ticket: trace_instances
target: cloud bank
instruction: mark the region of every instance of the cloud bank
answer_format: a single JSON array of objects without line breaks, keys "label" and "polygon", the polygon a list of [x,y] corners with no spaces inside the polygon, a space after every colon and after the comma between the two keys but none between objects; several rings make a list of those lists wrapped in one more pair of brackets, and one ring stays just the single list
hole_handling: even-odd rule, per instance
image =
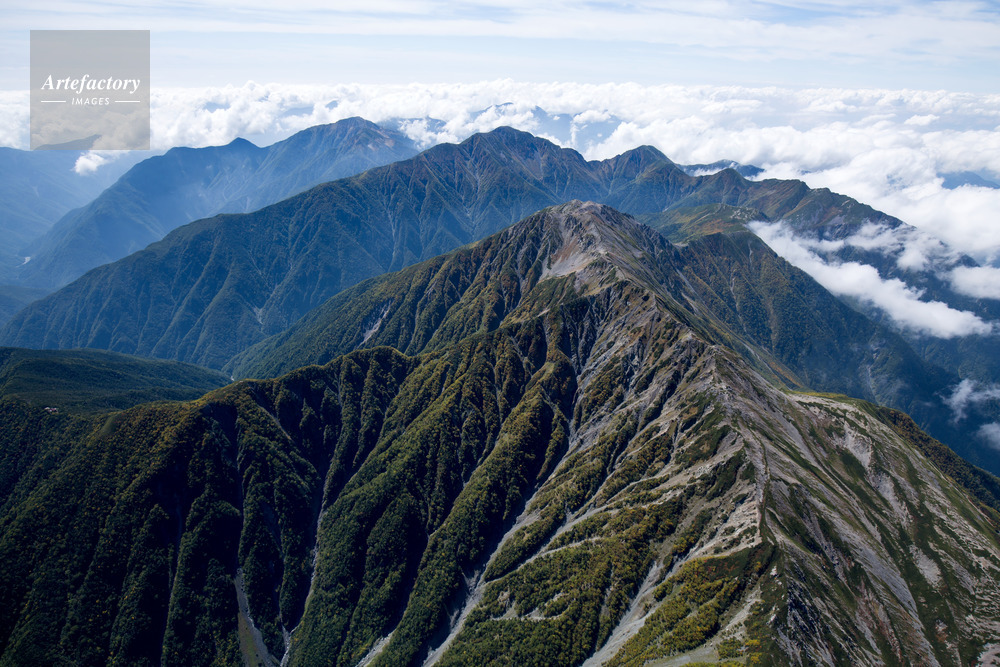
[{"label": "cloud bank", "polygon": [[898,326],[921,334],[944,338],[972,335],[989,335],[996,328],[973,313],[954,309],[941,301],[921,301],[922,293],[898,279],[883,279],[875,267],[857,262],[829,262],[820,257],[814,250],[835,250],[845,241],[811,241],[796,236],[782,223],[755,222],[750,224],[751,229],[782,257],[811,276],[834,294],[851,297],[879,308],[889,315]]},{"label": "cloud bank", "polygon": [[[967,253],[983,264],[1000,263],[1000,189],[973,185],[945,188],[945,174],[970,174],[984,181],[1000,182],[1000,95],[908,90],[802,89],[767,87],[549,83],[545,84],[501,80],[462,84],[365,84],[303,85],[255,84],[209,88],[166,88],[154,90],[152,102],[152,145],[160,151],[177,145],[200,146],[224,144],[241,135],[259,144],[271,143],[306,127],[357,115],[378,122],[393,122],[423,146],[462,140],[474,133],[509,124],[583,152],[589,159],[602,159],[643,144],[655,145],[677,163],[696,164],[728,159],[765,168],[763,177],[800,178],[812,187],[828,187],[901,219],[925,232],[923,245],[907,244],[915,253],[898,259],[918,267],[938,241],[950,252]],[[0,144],[23,147],[27,139],[26,94],[0,92]],[[985,285],[985,274],[958,274],[952,280],[957,288],[994,298]]]},{"label": "cloud bank", "polygon": [[963,294],[977,298],[1000,299],[1000,269],[992,267],[969,267],[961,266],[952,270],[949,277],[953,289]]}]

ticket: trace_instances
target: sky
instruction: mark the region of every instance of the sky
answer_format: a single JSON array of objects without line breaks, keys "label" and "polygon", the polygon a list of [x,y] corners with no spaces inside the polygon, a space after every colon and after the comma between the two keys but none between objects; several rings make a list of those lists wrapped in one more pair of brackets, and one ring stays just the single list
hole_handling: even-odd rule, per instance
[{"label": "sky", "polygon": [[236,5],[226,2],[111,2],[104,0],[40,0],[29,3],[2,0],[0,89],[17,89],[26,81],[28,31],[32,29],[147,29],[152,31],[154,85],[168,87],[239,85],[247,81],[286,83],[362,83],[469,82],[509,78],[520,81],[621,82],[767,86],[904,88],[996,92],[996,65],[1000,51],[1000,9],[996,2],[901,0],[732,1],[642,0],[632,2],[377,0],[287,0],[245,0]]},{"label": "sky", "polygon": [[[239,136],[265,145],[311,125],[358,114],[376,122],[433,117],[442,123],[411,122],[403,128],[425,146],[508,124],[540,134],[598,160],[643,144],[652,144],[679,163],[730,159],[763,167],[767,176],[804,179],[811,187],[829,187],[905,220],[980,262],[1000,265],[1000,190],[988,185],[1000,182],[1000,3],[993,1],[859,0],[639,0],[632,2],[377,0],[246,0],[240,3],[156,1],[124,3],[106,0],[0,0],[0,146],[27,147],[28,32],[32,29],[146,29],[151,30],[152,148],[224,144]],[[99,168],[116,154],[94,154],[77,165],[82,170]],[[539,122],[536,106],[560,121]],[[970,185],[948,188],[957,173]]]}]

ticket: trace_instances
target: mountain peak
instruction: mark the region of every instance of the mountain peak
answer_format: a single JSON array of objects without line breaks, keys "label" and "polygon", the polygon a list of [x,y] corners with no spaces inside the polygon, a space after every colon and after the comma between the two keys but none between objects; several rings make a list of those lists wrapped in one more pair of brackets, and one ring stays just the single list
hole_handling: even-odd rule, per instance
[{"label": "mountain peak", "polygon": [[635,231],[639,228],[635,221],[607,206],[591,201],[574,200],[545,210],[543,221],[560,240],[560,248],[551,257],[551,263],[546,273],[550,275],[566,275],[580,269],[594,259],[608,255],[625,245],[625,231]]},{"label": "mountain peak", "polygon": [[275,152],[282,148],[297,150],[306,145],[328,145],[328,149],[340,149],[344,146],[353,144],[362,145],[368,144],[376,137],[388,145],[398,144],[410,146],[412,142],[403,134],[392,130],[387,130],[372,122],[359,117],[350,117],[331,123],[313,126],[299,131],[283,141],[275,144],[272,148]]},{"label": "mountain peak", "polygon": [[323,136],[332,134],[365,131],[384,132],[383,128],[372,122],[360,117],[350,117],[329,123],[311,126],[298,132],[293,136]]},{"label": "mountain peak", "polygon": [[[641,262],[633,261],[646,255],[655,255],[670,245],[654,231],[629,216],[608,206],[591,201],[572,200],[564,204],[545,209],[524,221],[527,226],[542,223],[546,236],[552,242],[542,278],[579,273],[578,280],[587,283],[603,283],[611,272],[623,271],[628,275],[641,276],[646,272]],[[596,262],[595,271],[583,271]]]},{"label": "mountain peak", "polygon": [[664,162],[671,164],[676,164],[658,149],[649,145],[643,145],[624,152],[620,157],[638,160],[645,163]]},{"label": "mountain peak", "polygon": [[558,146],[547,140],[509,126],[500,126],[491,131],[473,135],[461,143],[462,146],[476,147],[483,146],[501,147],[506,148],[517,146],[543,146],[558,150]]}]

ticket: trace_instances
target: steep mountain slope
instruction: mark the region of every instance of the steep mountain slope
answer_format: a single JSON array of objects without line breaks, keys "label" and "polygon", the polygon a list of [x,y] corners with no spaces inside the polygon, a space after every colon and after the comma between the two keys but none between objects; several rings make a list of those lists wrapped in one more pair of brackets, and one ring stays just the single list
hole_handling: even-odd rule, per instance
[{"label": "steep mountain slope", "polygon": [[720,319],[738,340],[752,342],[755,354],[777,361],[770,364],[777,376],[790,385],[854,396],[907,411],[926,430],[950,444],[968,460],[1000,474],[1000,459],[974,437],[980,424],[971,420],[958,425],[946,397],[961,379],[956,372],[924,361],[895,330],[852,309],[800,270],[781,259],[757,237],[743,230],[702,235],[689,241],[682,250],[683,272],[707,309]]},{"label": "steep mountain slope", "polygon": [[[693,308],[711,323],[713,341],[729,345],[760,371],[792,387],[809,388],[865,398],[910,412],[923,427],[955,446],[969,461],[1000,472],[997,459],[974,445],[975,423],[968,430],[952,422],[952,412],[941,396],[960,379],[955,375],[923,362],[899,335],[848,307],[806,275],[780,258],[756,237],[740,227],[729,233],[703,233],[679,248],[656,256],[663,266],[646,267],[670,282],[682,275]],[[239,354],[223,369],[235,377],[274,377],[308,364],[321,364],[360,347],[391,346],[411,355],[438,348],[446,341],[482,328],[492,330],[519,316],[514,306],[522,296],[520,282],[512,279],[498,286],[495,274],[506,275],[512,261],[503,249],[513,243],[509,234],[501,234],[394,274],[383,275],[340,293],[284,331]],[[466,302],[480,304],[487,284],[492,285],[488,312],[467,313]]]},{"label": "steep mountain slope", "polygon": [[[818,230],[800,230],[792,226],[800,241],[820,246],[815,252],[829,263],[851,262],[875,268],[883,279],[901,281],[913,291],[921,294],[924,301],[938,301],[954,309],[974,314],[985,324],[986,331],[943,338],[904,328],[902,334],[920,355],[933,363],[957,369],[962,377],[990,385],[1000,381],[1000,324],[1000,300],[983,295],[971,295],[956,288],[954,274],[966,271],[976,272],[978,265],[971,258],[949,251],[928,235],[890,218],[857,225],[848,225]],[[891,323],[890,316],[867,303],[861,302],[854,305],[874,319]],[[993,408],[988,414],[992,421],[1000,420],[1000,405],[994,402],[992,406],[980,405],[976,409]]]},{"label": "steep mountain slope", "polygon": [[[996,335],[1000,314],[1000,300],[963,293],[956,287],[952,272],[973,269],[978,266],[973,259],[950,250],[928,234],[847,197],[823,189],[811,190],[798,183],[775,181],[774,193],[782,193],[776,200],[770,196],[729,198],[726,203],[681,207],[641,217],[643,221],[663,231],[671,240],[680,241],[703,234],[704,229],[728,230],[741,229],[747,222],[769,220],[780,221],[781,236],[788,235],[802,248],[829,265],[851,264],[874,269],[883,281],[898,281],[912,294],[917,294],[923,302],[938,302],[956,310],[977,315],[986,330],[948,336],[930,335],[920,327],[902,326],[884,309],[868,301],[845,297],[852,307],[899,333],[921,358],[933,365],[950,369],[957,376],[989,385],[1000,383],[1000,336]],[[1000,421],[1000,404],[978,404],[969,410],[982,413],[983,421]],[[787,204],[797,200],[793,210]]]},{"label": "steep mountain slope", "polygon": [[16,274],[23,284],[51,288],[62,287],[94,267],[117,260],[158,240],[177,227],[197,219],[224,212],[243,213],[279,201],[315,185],[413,156],[417,151],[406,135],[383,129],[358,117],[327,125],[312,127],[264,149],[239,138],[225,146],[201,148],[177,148],[138,164],[91,203],[67,214],[43,237],[24,252],[32,257]]},{"label": "steep mountain slope", "polygon": [[153,360],[97,350],[75,350],[43,351],[14,348],[0,348],[0,398],[15,398],[35,406],[43,406],[71,412],[95,412],[124,409],[138,404],[159,400],[191,400],[226,384],[226,377],[214,371],[184,363]]},{"label": "steep mountain slope", "polygon": [[[969,664],[1000,645],[1000,548],[997,479],[985,475],[975,497],[940,469],[956,458],[928,440],[905,416],[846,398],[781,392],[730,350],[710,342],[712,324],[683,305],[693,297],[681,274],[666,268],[677,252],[652,232],[605,207],[573,203],[516,224],[489,256],[492,277],[452,306],[453,318],[430,308],[412,339],[434,340],[433,350],[413,357],[385,347],[359,350],[273,380],[239,382],[189,404],[140,407],[98,420],[52,415],[10,403],[0,412],[3,467],[18,473],[0,478],[0,652],[0,663],[263,664],[663,664],[663,658],[742,659],[754,664]],[[427,283],[423,302],[434,302],[460,275]],[[489,320],[504,313],[505,325],[490,330]]]}]

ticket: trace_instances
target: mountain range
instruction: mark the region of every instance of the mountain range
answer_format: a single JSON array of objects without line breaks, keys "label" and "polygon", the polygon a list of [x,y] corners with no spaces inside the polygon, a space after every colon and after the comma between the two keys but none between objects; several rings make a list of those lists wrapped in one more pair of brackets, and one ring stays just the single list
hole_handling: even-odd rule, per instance
[{"label": "mountain range", "polygon": [[[693,262],[761,254],[749,232],[707,235],[693,255],[643,224],[602,204],[574,201],[540,211],[472,245],[355,286],[323,307],[332,316],[330,360],[265,380],[243,380],[186,403],[160,403],[97,415],[55,413],[7,399],[0,413],[0,559],[1,664],[661,665],[666,664],[990,664],[1000,653],[1000,480],[965,463],[899,412],[849,397],[790,390],[777,353],[742,335],[753,331],[738,279],[725,299],[710,280],[694,281]],[[797,274],[773,255],[708,275],[775,274],[774,285]],[[272,346],[257,349],[244,363],[275,364]],[[803,304],[822,288],[800,277]]]},{"label": "mountain range", "polygon": [[[426,259],[492,233],[541,208],[572,199],[601,201],[629,213],[650,215],[647,222],[669,233],[678,211],[719,203],[755,212],[763,219],[833,217],[847,198],[811,190],[798,181],[747,181],[731,170],[693,178],[652,147],[642,147],[605,161],[588,162],[575,152],[510,128],[501,128],[457,144],[436,145],[419,156],[325,185],[244,216],[220,216],[183,227],[159,243],[99,270],[20,313],[0,334],[6,344],[23,345],[30,339],[40,347],[91,347],[192,362],[218,368],[253,342],[280,331],[337,292],[364,279]],[[857,205],[860,214],[876,214],[870,208]]]},{"label": "mountain range", "polygon": [[[323,185],[250,214],[218,216],[185,225],[146,249],[98,269],[21,311],[0,332],[2,344],[54,348],[90,347],[225,368],[234,376],[274,374],[350,351],[347,340],[316,332],[333,329],[314,308],[363,280],[425,260],[485,236],[542,207],[576,198],[600,201],[636,215],[682,246],[683,273],[730,341],[761,372],[772,374],[791,386],[849,394],[901,409],[976,464],[1000,473],[998,456],[975,434],[993,415],[986,411],[957,423],[947,399],[974,361],[981,379],[1000,382],[1000,369],[988,352],[942,354],[942,342],[914,347],[886,321],[873,321],[829,294],[807,276],[776,257],[744,224],[753,220],[783,220],[804,234],[819,230],[846,235],[868,224],[903,224],[852,199],[794,181],[748,181],[733,169],[693,177],[652,147],[641,147],[605,161],[589,162],[577,153],[516,130],[502,128],[455,145],[440,144],[413,158]],[[253,345],[279,346],[267,337],[305,337],[264,360]],[[304,350],[309,345],[326,347],[322,353]],[[974,350],[975,343],[955,343]]]},{"label": "mountain range", "polygon": [[66,214],[50,230],[26,247],[22,254],[31,257],[15,271],[16,280],[23,285],[53,289],[63,286],[97,266],[120,259],[164,237],[170,231],[193,220],[221,213],[240,213],[252,211],[322,183],[412,156],[418,151],[404,134],[384,129],[357,117],[327,125],[315,126],[264,148],[239,138],[227,145],[202,148],[175,148],[137,164],[91,202]]}]

